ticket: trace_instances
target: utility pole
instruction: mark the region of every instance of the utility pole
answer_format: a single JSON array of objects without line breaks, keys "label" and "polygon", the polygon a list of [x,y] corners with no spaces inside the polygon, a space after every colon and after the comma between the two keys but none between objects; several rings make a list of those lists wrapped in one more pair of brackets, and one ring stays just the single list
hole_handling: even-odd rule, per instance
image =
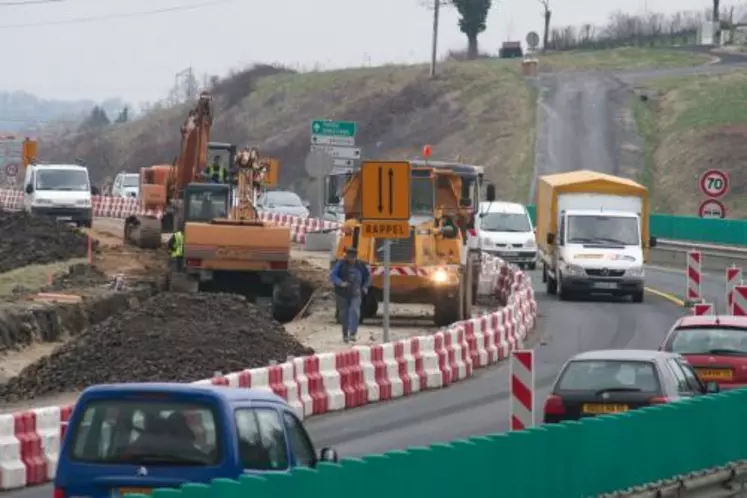
[{"label": "utility pole", "polygon": [[434,12],[433,17],[432,44],[431,62],[430,69],[430,77],[434,78],[436,74],[437,53],[438,39],[438,33],[440,6],[442,0],[433,0],[433,8]]}]

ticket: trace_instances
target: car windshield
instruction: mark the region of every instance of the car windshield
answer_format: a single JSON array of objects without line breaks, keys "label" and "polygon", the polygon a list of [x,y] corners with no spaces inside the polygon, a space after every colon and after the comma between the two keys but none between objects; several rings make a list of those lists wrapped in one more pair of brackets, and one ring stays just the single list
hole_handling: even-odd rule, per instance
[{"label": "car windshield", "polygon": [[85,410],[76,427],[72,427],[73,435],[71,456],[74,460],[96,463],[142,465],[162,465],[166,466],[183,465],[205,466],[217,464],[220,460],[219,442],[216,429],[214,408],[207,404],[145,398],[141,399],[115,399],[91,401],[85,406]]},{"label": "car windshield", "polygon": [[504,232],[530,232],[532,229],[527,215],[520,213],[504,213],[495,212],[483,214],[481,219],[480,228],[485,231]]},{"label": "car windshield", "polygon": [[123,179],[123,186],[126,187],[138,187],[139,183],[139,176],[137,175],[126,175]]},{"label": "car windshield", "polygon": [[649,392],[659,392],[659,385],[654,366],[651,362],[641,361],[597,360],[577,360],[569,362],[560,377],[556,386],[556,391],[606,391],[625,390]]},{"label": "car windshield", "polygon": [[220,218],[226,218],[228,214],[229,195],[228,191],[195,191],[188,194],[188,206],[187,219],[197,221],[201,220],[204,221]]},{"label": "car windshield", "polygon": [[571,215],[568,220],[567,243],[591,244],[640,245],[640,239],[638,225],[638,219],[634,217],[593,215]]},{"label": "car windshield", "polygon": [[36,190],[43,190],[74,191],[90,191],[89,181],[87,172],[83,170],[53,169],[39,169],[36,173]]},{"label": "car windshield", "polygon": [[262,204],[269,206],[290,207],[299,207],[303,206],[303,202],[298,195],[292,192],[270,192],[265,195]]},{"label": "car windshield", "polygon": [[731,354],[741,356],[747,356],[747,329],[719,327],[690,327],[677,330],[673,336],[670,348],[673,352],[684,354]]}]

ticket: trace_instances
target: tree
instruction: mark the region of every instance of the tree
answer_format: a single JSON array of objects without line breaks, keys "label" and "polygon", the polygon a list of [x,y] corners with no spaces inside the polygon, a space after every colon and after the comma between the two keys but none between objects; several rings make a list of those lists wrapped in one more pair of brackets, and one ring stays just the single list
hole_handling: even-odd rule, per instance
[{"label": "tree", "polygon": [[122,110],[120,112],[116,120],[114,121],[117,123],[127,123],[129,119],[129,108],[128,106],[124,106]]},{"label": "tree", "polygon": [[549,0],[538,0],[542,6],[543,10],[544,26],[543,39],[542,52],[546,51],[549,43],[550,27],[550,23],[552,12],[549,7]]},{"label": "tree", "polygon": [[90,131],[95,130],[101,128],[110,124],[110,121],[104,110],[99,106],[94,106],[90,114],[83,122],[80,127],[81,131]]},{"label": "tree", "polygon": [[453,4],[456,8],[460,16],[459,25],[460,29],[467,37],[468,42],[467,53],[468,58],[472,60],[477,59],[478,55],[478,43],[477,38],[479,34],[485,31],[487,15],[493,0],[453,0]]},{"label": "tree", "polygon": [[721,30],[720,25],[720,15],[719,17],[720,12],[719,8],[720,4],[720,0],[713,0],[712,19],[715,27],[714,40],[714,44],[720,45]]}]

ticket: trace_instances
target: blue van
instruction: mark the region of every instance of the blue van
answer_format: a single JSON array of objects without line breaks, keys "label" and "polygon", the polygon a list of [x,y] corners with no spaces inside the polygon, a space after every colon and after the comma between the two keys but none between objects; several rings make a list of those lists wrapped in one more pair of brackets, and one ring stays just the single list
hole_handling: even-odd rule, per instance
[{"label": "blue van", "polygon": [[62,445],[54,486],[54,498],[88,497],[93,498],[119,498],[129,493],[149,494],[155,488],[176,487],[188,482],[206,483],[216,478],[236,479],[243,473],[283,472],[298,466],[314,467],[318,461],[336,462],[339,458],[334,450],[328,447],[317,454],[307,432],[286,401],[270,392],[263,390],[169,383],[134,383],[93,386],[85,390],[74,407]]}]

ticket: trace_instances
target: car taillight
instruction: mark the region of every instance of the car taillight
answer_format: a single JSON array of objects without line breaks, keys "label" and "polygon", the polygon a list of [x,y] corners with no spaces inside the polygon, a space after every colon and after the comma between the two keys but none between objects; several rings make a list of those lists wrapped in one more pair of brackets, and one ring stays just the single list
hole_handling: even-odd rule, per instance
[{"label": "car taillight", "polygon": [[549,395],[546,399],[544,409],[545,414],[557,415],[561,415],[565,413],[565,409],[562,398],[556,395]]},{"label": "car taillight", "polygon": [[649,398],[649,400],[648,401],[650,405],[665,404],[670,402],[669,398],[661,396],[656,396]]},{"label": "car taillight", "polygon": [[187,258],[186,261],[186,266],[191,267],[200,267],[202,264],[202,259],[196,258]]},{"label": "car taillight", "polygon": [[66,495],[65,494],[64,490],[60,488],[54,488],[53,493],[53,497],[51,498],[65,498]]}]

